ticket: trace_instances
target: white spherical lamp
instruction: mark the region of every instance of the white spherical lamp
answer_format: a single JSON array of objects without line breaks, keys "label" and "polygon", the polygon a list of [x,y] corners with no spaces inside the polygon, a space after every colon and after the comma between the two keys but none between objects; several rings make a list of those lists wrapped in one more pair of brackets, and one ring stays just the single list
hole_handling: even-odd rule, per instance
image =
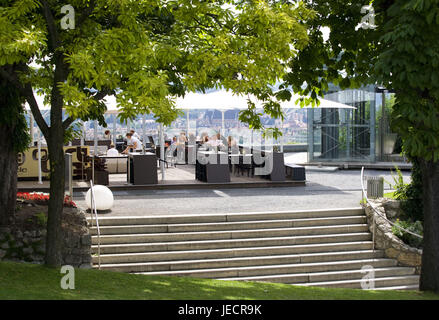
[{"label": "white spherical lamp", "polygon": [[[94,187],[93,185],[93,190],[95,201],[96,209],[99,210],[108,210],[112,208],[114,200],[113,195],[111,191],[108,187],[101,185],[95,185]],[[91,187],[86,194],[85,200],[87,205],[89,209],[92,209],[91,198]]]}]

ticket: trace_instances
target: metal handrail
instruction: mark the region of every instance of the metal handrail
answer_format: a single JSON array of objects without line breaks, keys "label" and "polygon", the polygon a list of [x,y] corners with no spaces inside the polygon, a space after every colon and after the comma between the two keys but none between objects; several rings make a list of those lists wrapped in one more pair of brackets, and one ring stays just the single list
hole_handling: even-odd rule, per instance
[{"label": "metal handrail", "polygon": [[[392,225],[408,233],[421,239],[424,239],[421,235],[414,233],[398,225],[397,225],[391,221],[385,216],[382,215],[370,201],[367,196],[367,194],[364,187],[364,167],[362,167],[361,174],[361,185],[363,197],[374,211],[377,215],[384,219]],[[373,217],[373,250],[375,250],[375,214]]]},{"label": "metal handrail", "polygon": [[99,270],[101,268],[100,257],[100,230],[97,212],[95,198],[93,188],[93,182],[94,181],[90,180],[90,184],[91,188],[90,187],[91,195],[91,215],[92,227],[93,225],[93,213],[94,211],[96,223],[98,236],[98,266]]}]

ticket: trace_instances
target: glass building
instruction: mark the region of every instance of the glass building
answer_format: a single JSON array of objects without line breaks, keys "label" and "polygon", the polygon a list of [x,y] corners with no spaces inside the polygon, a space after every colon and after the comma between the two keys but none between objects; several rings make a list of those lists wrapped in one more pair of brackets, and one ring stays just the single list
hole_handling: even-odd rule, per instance
[{"label": "glass building", "polygon": [[[325,99],[355,107],[355,109],[308,109],[308,162],[351,162],[355,161],[364,162],[388,161],[392,159],[392,155],[395,151],[396,135],[390,131],[388,116],[383,107],[388,96],[383,90],[373,86],[369,86],[358,89],[341,90],[333,85],[325,95]],[[400,155],[395,155],[394,160]]]}]

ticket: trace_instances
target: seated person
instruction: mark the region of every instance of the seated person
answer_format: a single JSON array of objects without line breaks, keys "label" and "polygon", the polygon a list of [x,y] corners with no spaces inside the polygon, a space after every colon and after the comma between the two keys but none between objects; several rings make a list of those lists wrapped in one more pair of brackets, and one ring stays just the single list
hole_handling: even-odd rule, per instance
[{"label": "seated person", "polygon": [[131,133],[133,137],[138,138],[136,139],[141,140],[141,138],[134,129],[131,129],[130,132]]},{"label": "seated person", "polygon": [[208,145],[210,145],[212,147],[223,147],[224,145],[221,139],[221,135],[219,133],[215,135],[210,139],[209,138]]},{"label": "seated person", "polygon": [[195,144],[197,140],[196,136],[192,133],[189,133],[189,137],[188,140],[189,144]]},{"label": "seated person", "polygon": [[117,149],[115,148],[114,144],[111,144],[110,147],[110,149],[108,149],[106,155],[109,156],[119,156],[119,153]]},{"label": "seated person", "polygon": [[184,145],[188,142],[188,140],[184,132],[181,132],[179,137],[178,138],[178,143]]},{"label": "seated person", "polygon": [[107,140],[112,140],[112,136],[110,130],[105,130],[104,135],[104,139]]},{"label": "seated person", "polygon": [[133,134],[130,132],[126,134],[127,140],[127,147],[122,153],[126,154],[131,151],[129,150],[131,149],[136,152],[139,152],[143,150],[143,147],[141,141],[135,137],[134,138]]}]

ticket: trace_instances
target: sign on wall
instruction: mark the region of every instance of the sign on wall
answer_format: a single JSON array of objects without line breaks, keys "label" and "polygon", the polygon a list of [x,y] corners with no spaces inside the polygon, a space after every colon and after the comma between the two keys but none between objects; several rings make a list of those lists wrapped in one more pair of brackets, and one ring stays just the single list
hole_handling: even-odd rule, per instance
[{"label": "sign on wall", "polygon": [[[25,151],[18,154],[18,178],[38,178],[38,147],[31,147]],[[89,146],[64,146],[64,153],[68,153],[72,154],[72,164],[75,168],[75,164],[79,164],[84,161],[86,156],[89,155]],[[48,147],[41,147],[41,163],[42,177],[48,177],[50,170],[50,166],[48,152]],[[84,170],[90,165],[86,164],[85,163]]]}]

